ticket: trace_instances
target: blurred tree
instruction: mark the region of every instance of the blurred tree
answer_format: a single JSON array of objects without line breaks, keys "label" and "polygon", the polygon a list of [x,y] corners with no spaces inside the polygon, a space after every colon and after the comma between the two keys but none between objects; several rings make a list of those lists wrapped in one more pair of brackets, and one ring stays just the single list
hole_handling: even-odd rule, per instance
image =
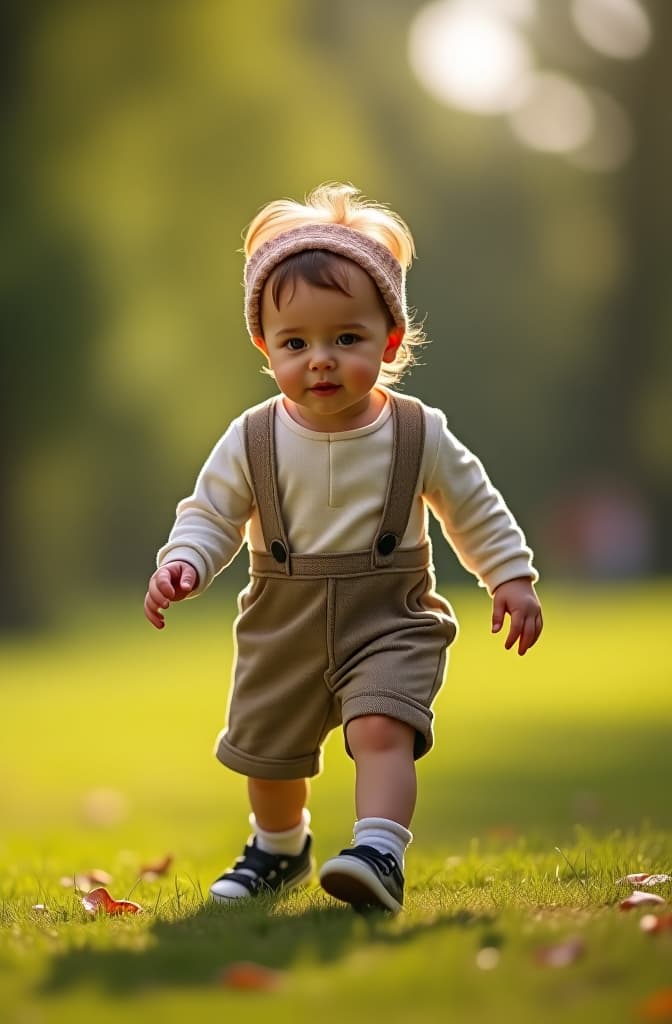
[{"label": "blurred tree", "polygon": [[655,30],[654,43],[646,60],[645,73],[629,80],[628,100],[637,128],[637,145],[627,172],[620,179],[619,205],[629,258],[626,279],[604,315],[604,333],[611,343],[603,347],[603,356],[592,377],[592,392],[596,397],[596,406],[583,438],[595,460],[597,438],[600,450],[608,450],[613,473],[625,473],[647,499],[656,518],[659,569],[672,570],[672,537],[668,526],[672,520],[672,292],[669,284],[672,261],[672,204],[669,198],[669,182],[672,175],[672,136],[669,130],[668,100],[672,83],[669,58],[672,47],[672,6],[660,0],[652,5]]},{"label": "blurred tree", "polygon": [[242,313],[241,229],[263,202],[282,194],[302,192],[328,177],[360,177],[375,161],[356,102],[329,93],[330,82],[318,60],[302,46],[300,2],[255,0],[243,7],[214,0],[119,3],[114,0],[67,0],[15,9],[3,41],[7,51],[5,103],[10,126],[4,195],[12,252],[6,255],[5,308],[13,380],[3,412],[15,441],[4,445],[5,529],[0,532],[2,563],[12,567],[12,586],[3,590],[2,623],[34,623],[74,587],[135,579],[139,589],[168,528],[176,499],[189,490],[204,455],[234,414],[272,389],[245,334]]},{"label": "blurred tree", "polygon": [[28,82],[27,56],[32,38],[32,21],[46,5],[33,5],[29,10],[16,4],[5,7],[2,40],[2,101],[7,155],[1,170],[4,251],[2,261],[0,319],[3,342],[3,401],[0,407],[0,476],[4,491],[0,506],[0,559],[7,581],[0,594],[0,622],[6,627],[31,626],[43,622],[54,596],[41,573],[40,559],[33,556],[40,550],[39,532],[54,511],[39,488],[26,506],[22,483],[27,466],[35,459],[41,462],[76,428],[88,403],[79,383],[86,375],[89,358],[87,339],[97,314],[97,290],[78,239],[41,206],[31,174],[37,155],[36,141],[27,130],[21,111]]}]

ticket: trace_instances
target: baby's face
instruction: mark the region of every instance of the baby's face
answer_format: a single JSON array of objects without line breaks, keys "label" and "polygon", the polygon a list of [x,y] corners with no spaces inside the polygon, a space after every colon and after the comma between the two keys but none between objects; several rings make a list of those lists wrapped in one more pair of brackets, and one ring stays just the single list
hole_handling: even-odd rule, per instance
[{"label": "baby's face", "polygon": [[288,410],[297,420],[312,429],[329,432],[351,429],[374,421],[380,406],[371,396],[383,361],[392,362],[404,333],[397,327],[390,331],[388,316],[374,282],[359,265],[348,266],[349,296],[336,289],[314,286],[299,278],[294,289],[284,287],[279,296],[279,309],[275,306],[268,283],[262,293],[261,312],[265,338],[253,340],[266,356],[279,387],[285,396]]}]

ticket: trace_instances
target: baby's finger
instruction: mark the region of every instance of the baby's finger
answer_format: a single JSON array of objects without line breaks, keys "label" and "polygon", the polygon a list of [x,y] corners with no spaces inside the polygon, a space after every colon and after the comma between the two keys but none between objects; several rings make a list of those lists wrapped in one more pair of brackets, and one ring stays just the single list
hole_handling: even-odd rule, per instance
[{"label": "baby's finger", "polygon": [[175,591],[169,575],[162,570],[150,579],[148,590],[150,595],[158,606],[167,608],[170,600],[174,599],[175,595]]},{"label": "baby's finger", "polygon": [[509,650],[515,643],[521,635],[524,622],[524,617],[522,613],[518,611],[514,611],[511,615],[511,622],[509,632],[505,644],[505,649]]},{"label": "baby's finger", "polygon": [[518,654],[522,656],[535,642],[537,637],[536,628],[536,619],[527,616],[523,626],[518,647]]},{"label": "baby's finger", "polygon": [[147,593],[145,598],[144,607],[144,612],[147,619],[158,629],[163,629],[165,625],[165,621],[163,616],[156,606],[149,593]]},{"label": "baby's finger", "polygon": [[197,574],[195,569],[189,565],[183,565],[178,585],[183,593],[190,593],[195,587],[197,580]]},{"label": "baby's finger", "polygon": [[504,599],[498,596],[496,591],[493,601],[492,619],[491,628],[493,633],[499,632],[503,624],[506,608],[506,604]]}]

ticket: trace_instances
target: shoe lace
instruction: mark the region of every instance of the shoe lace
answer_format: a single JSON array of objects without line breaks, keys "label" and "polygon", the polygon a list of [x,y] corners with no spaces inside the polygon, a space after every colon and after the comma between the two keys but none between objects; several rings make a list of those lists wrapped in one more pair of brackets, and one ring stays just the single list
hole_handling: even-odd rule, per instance
[{"label": "shoe lace", "polygon": [[250,844],[245,847],[243,855],[237,858],[234,865],[234,870],[244,870],[252,873],[262,880],[266,878],[273,872],[277,871],[278,861],[278,855],[268,853]]},{"label": "shoe lace", "polygon": [[361,845],[363,846],[350,847],[341,851],[340,855],[345,855],[354,856],[376,867],[381,871],[383,875],[388,876],[399,870],[396,860],[392,854],[388,853],[383,853],[372,847]]}]

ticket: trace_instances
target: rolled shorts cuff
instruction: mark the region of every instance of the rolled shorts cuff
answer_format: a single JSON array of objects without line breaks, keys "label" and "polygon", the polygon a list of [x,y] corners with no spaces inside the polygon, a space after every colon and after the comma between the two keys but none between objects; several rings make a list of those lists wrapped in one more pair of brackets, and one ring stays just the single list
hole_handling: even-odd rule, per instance
[{"label": "rolled shorts cuff", "polygon": [[428,753],[434,743],[432,723],[434,717],[432,711],[410,698],[406,698],[393,691],[378,690],[374,692],[355,694],[351,697],[344,697],[342,704],[342,719],[346,751],[349,757],[353,756],[348,744],[346,728],[349,722],[358,717],[369,715],[383,715],[403,722],[413,727],[416,731],[416,738],[414,746],[414,756],[416,760]]},{"label": "rolled shorts cuff", "polygon": [[269,758],[248,753],[232,745],[223,733],[218,736],[215,748],[215,755],[221,763],[232,770],[249,777],[266,779],[289,780],[316,776],[322,771],[322,750],[298,757],[283,759]]}]

